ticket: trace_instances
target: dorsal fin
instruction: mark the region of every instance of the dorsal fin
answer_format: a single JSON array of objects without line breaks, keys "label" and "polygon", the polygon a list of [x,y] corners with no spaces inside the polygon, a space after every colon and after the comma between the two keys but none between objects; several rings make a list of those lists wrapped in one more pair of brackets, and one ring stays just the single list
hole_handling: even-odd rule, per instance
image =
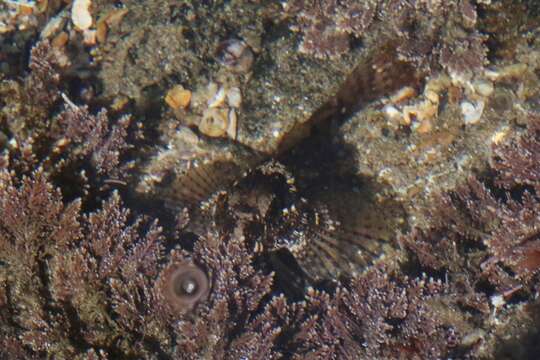
[{"label": "dorsal fin", "polygon": [[142,180],[137,186],[137,191],[156,198],[162,199],[166,205],[175,208],[196,205],[207,199],[215,192],[229,188],[233,183],[241,178],[249,171],[266,159],[264,155],[252,150],[241,144],[232,140],[208,138],[196,135],[186,130],[190,136],[179,136],[171,140],[166,149],[157,155],[143,170]]},{"label": "dorsal fin", "polygon": [[342,120],[359,109],[374,101],[391,95],[405,86],[417,87],[423,76],[412,63],[401,59],[397,52],[398,44],[396,40],[387,40],[381,46],[374,48],[363,57],[340,87],[336,94],[329,99],[306,120],[295,124],[284,134],[276,152],[276,156],[283,154],[308,137],[316,130],[322,133],[329,133],[323,130],[332,126],[332,120],[338,119]]}]

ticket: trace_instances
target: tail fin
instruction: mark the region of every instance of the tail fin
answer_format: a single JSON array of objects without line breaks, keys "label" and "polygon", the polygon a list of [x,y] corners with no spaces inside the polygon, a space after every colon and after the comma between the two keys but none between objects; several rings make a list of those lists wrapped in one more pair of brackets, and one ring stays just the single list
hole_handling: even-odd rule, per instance
[{"label": "tail fin", "polygon": [[363,194],[353,194],[349,191],[340,193],[331,191],[332,199],[323,202],[318,200],[310,202],[303,200],[294,206],[295,214],[289,216],[286,227],[277,232],[277,242],[285,245],[294,256],[301,267],[314,280],[319,280],[338,277],[359,272],[382,256],[386,251],[394,246],[393,241],[396,230],[403,226],[404,220],[403,211],[398,204],[379,204]]}]

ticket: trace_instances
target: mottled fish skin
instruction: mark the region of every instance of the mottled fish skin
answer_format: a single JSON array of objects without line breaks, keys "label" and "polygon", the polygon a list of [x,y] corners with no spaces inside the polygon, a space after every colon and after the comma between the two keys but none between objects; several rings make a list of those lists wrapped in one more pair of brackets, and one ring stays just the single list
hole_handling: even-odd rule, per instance
[{"label": "mottled fish skin", "polygon": [[284,166],[271,158],[281,158],[312,135],[313,131],[323,129],[332,121],[354,112],[369,103],[390,95],[406,85],[410,86],[418,83],[419,77],[410,63],[399,60],[396,51],[396,44],[390,41],[363,59],[344,83],[336,95],[304,122],[298,123],[286,132],[274,154],[262,154],[231,140],[205,138],[192,134],[173,140],[170,146],[174,151],[162,153],[161,166],[148,167],[138,190],[162,198],[169,207],[176,208],[189,207],[191,220],[186,230],[204,237],[209,223],[222,227],[222,232],[244,237],[255,252],[271,252],[285,248],[291,253],[308,276],[314,280],[337,277],[357,271],[375,259],[381,251],[381,241],[368,231],[362,231],[355,220],[340,219],[323,204],[311,201],[299,195],[293,177]]},{"label": "mottled fish skin", "polygon": [[[304,197],[297,188],[293,175],[280,163],[270,160],[252,170],[250,174],[233,185],[229,190],[216,193],[199,207],[191,211],[195,218],[185,229],[200,236],[205,236],[209,224],[218,229],[222,236],[232,236],[244,238],[246,243],[254,253],[270,253],[284,249],[290,252],[310,280],[315,282],[327,279],[334,279],[360,271],[375,260],[382,251],[382,247],[386,242],[380,238],[385,235],[367,227],[365,221],[360,221],[354,216],[344,216],[342,212],[330,210],[325,204],[317,200]],[[351,198],[351,194],[343,193],[340,202],[347,203],[342,197],[348,197],[350,201],[358,203],[358,198]],[[356,209],[354,204],[346,204],[345,212]]]}]

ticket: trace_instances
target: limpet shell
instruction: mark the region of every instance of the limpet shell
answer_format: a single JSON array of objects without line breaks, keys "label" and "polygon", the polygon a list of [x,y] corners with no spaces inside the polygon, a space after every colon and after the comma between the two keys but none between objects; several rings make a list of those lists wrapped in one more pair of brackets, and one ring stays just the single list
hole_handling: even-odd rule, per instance
[{"label": "limpet shell", "polygon": [[237,134],[237,115],[234,109],[230,109],[228,114],[228,118],[227,133],[228,137],[234,140],[236,140]]},{"label": "limpet shell", "polygon": [[199,125],[199,130],[204,134],[211,137],[220,137],[224,136],[227,132],[228,124],[228,113],[227,109],[211,108],[205,111],[202,119]]}]

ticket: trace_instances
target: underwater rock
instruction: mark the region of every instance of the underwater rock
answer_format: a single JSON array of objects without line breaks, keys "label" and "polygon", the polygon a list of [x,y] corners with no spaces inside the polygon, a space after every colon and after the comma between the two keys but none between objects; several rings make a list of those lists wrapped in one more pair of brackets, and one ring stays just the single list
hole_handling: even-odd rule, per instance
[{"label": "underwater rock", "polygon": [[[525,115],[530,106],[521,96],[520,92],[509,90],[502,80],[490,81],[492,73],[507,73],[506,66],[501,69],[491,65],[490,70],[468,81],[462,82],[443,75],[432,77],[417,96],[398,104],[383,99],[383,107],[372,106],[358,112],[339,131],[340,136],[361,155],[356,160],[359,175],[374,176],[391,187],[397,197],[405,202],[412,221],[419,224],[425,221],[424,215],[418,211],[432,194],[445,189],[451,189],[462,179],[484,169],[492,152],[491,146],[493,141],[497,142],[503,128],[507,132],[516,131],[514,119]],[[528,69],[513,77],[513,81],[526,90],[522,92],[534,91],[529,86],[536,86],[529,82],[530,77],[538,79],[534,69],[539,69],[534,62]],[[424,127],[429,120],[429,128]],[[463,124],[469,125],[463,130]]]},{"label": "underwater rock", "polygon": [[148,111],[162,113],[165,121],[171,124],[185,121],[185,114],[153,108],[156,103],[154,96],[162,96],[174,85],[179,83],[195,92],[212,82],[239,89],[242,96],[241,106],[233,110],[237,120],[237,141],[258,151],[273,154],[284,133],[296,123],[302,123],[334,93],[356,63],[362,49],[355,49],[341,58],[331,62],[308,59],[296,51],[297,35],[285,30],[279,4],[239,6],[221,2],[211,4],[197,3],[187,3],[169,7],[157,3],[149,7],[133,3],[125,6],[129,9],[122,22],[108,32],[106,42],[98,45],[92,52],[101,66],[97,76],[103,84],[102,99],[112,99],[124,96],[132,100],[137,111],[144,113]]},{"label": "underwater rock", "polygon": [[[82,34],[69,22],[52,28],[50,36],[31,51],[30,73],[0,80],[0,127],[2,148],[0,175],[0,358],[117,358],[168,359],[349,358],[353,359],[524,358],[537,347],[539,250],[538,229],[538,98],[539,40],[533,27],[539,12],[526,9],[533,1],[405,1],[371,2],[360,5],[345,1],[293,2],[306,8],[297,15],[284,14],[280,2],[156,2],[123,1],[122,5],[93,0],[96,28]],[[187,107],[172,110],[162,99],[178,83],[194,91]],[[335,38],[339,56],[317,58],[298,50],[319,45],[311,33],[322,30],[320,45]],[[206,109],[235,121],[210,126],[222,137],[207,137],[199,126]],[[465,127],[460,104],[484,104],[481,121]],[[54,16],[55,6],[71,7],[66,2],[42,2],[52,6],[44,17]],[[454,185],[470,175],[475,175],[463,186]],[[236,68],[245,54],[248,66]],[[316,11],[336,5],[328,14]]]}]

